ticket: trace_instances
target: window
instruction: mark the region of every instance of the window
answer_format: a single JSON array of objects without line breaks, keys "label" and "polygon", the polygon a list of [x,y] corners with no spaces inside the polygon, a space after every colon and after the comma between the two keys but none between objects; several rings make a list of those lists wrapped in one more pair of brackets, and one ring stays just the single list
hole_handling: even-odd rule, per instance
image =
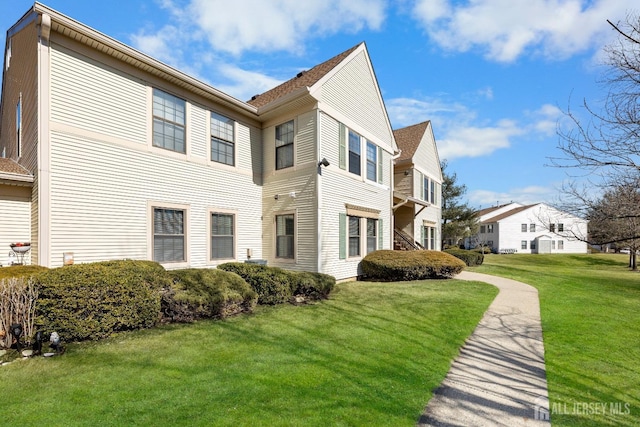
[{"label": "window", "polygon": [[525,224],[521,224],[521,231],[523,232],[527,232],[527,225]]},{"label": "window", "polygon": [[487,242],[487,246],[491,248],[493,248],[493,242],[492,240],[488,240]]},{"label": "window", "polygon": [[348,221],[349,243],[348,249],[349,253],[349,257],[355,257],[360,256],[360,217],[348,216]]},{"label": "window", "polygon": [[295,219],[294,214],[286,214],[284,215],[276,215],[276,257],[281,258],[294,259],[294,248],[295,226]]},{"label": "window", "polygon": [[536,230],[536,224],[530,224],[529,227],[529,231],[531,232],[535,232]]},{"label": "window", "polygon": [[348,158],[349,164],[349,172],[353,173],[359,176],[361,175],[361,158],[360,135],[350,130],[349,133],[349,154]]},{"label": "window", "polygon": [[422,186],[423,184],[422,193],[422,198],[423,200],[428,202],[429,200],[429,178],[425,176],[423,176],[423,181]]},{"label": "window", "polygon": [[487,233],[493,233],[494,231],[494,224],[491,224],[487,225]]},{"label": "window", "polygon": [[556,248],[556,241],[554,240],[552,240],[552,249],[555,250]]},{"label": "window", "polygon": [[22,95],[21,93],[18,102],[16,106],[16,150],[17,158],[21,158],[21,144],[22,140],[21,136],[22,122]]},{"label": "window", "polygon": [[217,162],[229,165],[234,166],[235,162],[235,156],[234,121],[231,119],[214,112],[211,112],[211,160]]},{"label": "window", "polygon": [[377,248],[377,230],[378,226],[377,224],[378,220],[371,218],[366,218],[367,226],[367,253],[374,252]]},{"label": "window", "polygon": [[482,234],[486,233],[486,227],[485,225],[481,225],[480,228],[480,233]]},{"label": "window", "polygon": [[564,248],[564,242],[563,240],[559,240],[558,243],[558,248],[559,250],[563,250]]},{"label": "window", "polygon": [[549,227],[550,232],[555,232],[555,224],[553,223],[551,223]]},{"label": "window", "polygon": [[435,196],[436,192],[435,188],[436,188],[435,184],[436,184],[434,180],[431,180],[430,183],[430,202],[435,205],[436,203]]},{"label": "window", "polygon": [[185,136],[185,120],[186,102],[183,100],[172,95],[157,89],[153,89],[153,145],[162,148],[182,153],[186,153]]},{"label": "window", "polygon": [[430,238],[430,242],[429,249],[434,250],[436,249],[435,244],[435,236],[436,230],[434,227],[430,227],[430,231],[429,234]]},{"label": "window", "polygon": [[533,239],[530,243],[530,248],[531,250],[535,250],[536,248],[536,241],[534,240]]},{"label": "window", "polygon": [[561,223],[559,223],[558,226],[558,232],[563,232],[564,230],[564,225]]},{"label": "window", "polygon": [[185,211],[177,209],[154,208],[153,213],[153,260],[157,262],[178,262],[185,261]]},{"label": "window", "polygon": [[235,259],[234,242],[234,214],[212,213],[211,216],[211,260],[222,259]]},{"label": "window", "polygon": [[276,136],[275,134],[276,142],[275,140],[276,150],[276,170],[292,167],[294,163],[294,136],[295,132],[294,127],[294,121],[292,120],[283,124],[276,126],[275,130]]},{"label": "window", "polygon": [[377,146],[371,142],[367,141],[366,149],[367,161],[366,167],[367,169],[367,179],[373,181],[377,181],[377,170],[378,166],[377,159]]},{"label": "window", "polygon": [[526,251],[527,247],[527,242],[526,240],[522,240],[521,243],[521,249],[525,249]]}]

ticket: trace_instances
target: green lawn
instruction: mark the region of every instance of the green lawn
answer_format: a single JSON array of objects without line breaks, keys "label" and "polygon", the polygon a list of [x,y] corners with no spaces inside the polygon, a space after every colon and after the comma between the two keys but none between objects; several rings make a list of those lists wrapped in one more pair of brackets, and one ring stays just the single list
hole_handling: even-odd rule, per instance
[{"label": "green lawn", "polygon": [[260,307],[255,314],[222,321],[210,321],[187,325],[173,325],[121,335],[99,343],[70,344],[64,356],[53,358],[36,358],[0,367],[0,382],[2,389],[1,424],[20,426],[119,426],[123,425],[258,426],[414,426],[432,392],[441,382],[464,340],[473,330],[498,290],[485,284],[450,280],[401,283],[346,283],[337,286],[330,300],[307,306]]},{"label": "green lawn", "polygon": [[551,418],[553,426],[640,426],[640,273],[627,270],[628,255],[599,254],[595,255],[524,255],[490,255],[485,257],[485,264],[474,271],[513,278],[535,286],[539,291],[544,339],[547,375],[552,411]]}]

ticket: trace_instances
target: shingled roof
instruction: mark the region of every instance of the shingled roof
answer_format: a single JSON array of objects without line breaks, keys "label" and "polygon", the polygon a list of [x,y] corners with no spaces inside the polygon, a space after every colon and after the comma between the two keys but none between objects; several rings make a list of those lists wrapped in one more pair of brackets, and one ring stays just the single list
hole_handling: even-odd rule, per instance
[{"label": "shingled roof", "polygon": [[502,208],[513,203],[506,203],[508,204],[504,204],[487,208],[483,209],[478,211],[477,214],[478,217],[483,216],[490,213],[494,211]]},{"label": "shingled roof", "polygon": [[529,205],[518,207],[498,215],[494,217],[489,218],[481,222],[484,223],[491,223],[496,222],[528,209],[537,205],[538,204],[533,204]]},{"label": "shingled roof", "polygon": [[0,158],[0,173],[9,174],[28,176],[31,176],[30,172],[25,168],[13,160],[8,158]]},{"label": "shingled roof", "polygon": [[397,161],[401,161],[411,159],[415,153],[429,125],[430,121],[427,121],[420,123],[403,128],[395,130],[393,132],[398,148],[402,151]]},{"label": "shingled roof", "polygon": [[259,108],[268,104],[302,87],[311,87],[335,67],[362,44],[361,43],[353,47],[320,64],[319,64],[308,70],[300,72],[297,76],[261,94],[255,96],[246,103]]}]

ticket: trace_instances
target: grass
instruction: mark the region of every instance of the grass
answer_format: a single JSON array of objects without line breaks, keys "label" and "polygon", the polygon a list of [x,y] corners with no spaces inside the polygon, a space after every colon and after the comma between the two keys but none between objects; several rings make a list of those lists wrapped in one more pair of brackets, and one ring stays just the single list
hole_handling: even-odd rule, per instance
[{"label": "grass", "polygon": [[397,283],[351,282],[337,286],[330,300],[307,306],[260,307],[254,315],[185,325],[173,325],[121,335],[102,342],[70,344],[64,356],[53,358],[36,358],[0,367],[0,381],[3,393],[2,425],[94,426],[147,425],[232,426],[414,426],[432,392],[443,379],[464,340],[472,331],[497,292],[494,288],[485,284],[452,280]]},{"label": "grass", "polygon": [[[485,264],[474,271],[512,278],[535,286],[539,292],[544,340],[547,375],[551,406],[551,421],[554,426],[640,426],[640,273],[627,270],[628,255],[601,254],[595,255],[523,255],[489,255],[485,257]],[[606,408],[595,404],[607,404]]]}]

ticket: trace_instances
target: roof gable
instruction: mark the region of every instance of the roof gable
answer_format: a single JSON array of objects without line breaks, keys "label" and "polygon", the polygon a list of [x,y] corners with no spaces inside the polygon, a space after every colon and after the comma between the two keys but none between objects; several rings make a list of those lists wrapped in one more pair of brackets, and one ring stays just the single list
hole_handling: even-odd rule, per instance
[{"label": "roof gable", "polygon": [[421,123],[420,123],[403,128],[395,130],[393,132],[398,148],[402,151],[397,161],[411,160],[417,149],[431,121],[426,121]]},{"label": "roof gable", "polygon": [[482,223],[490,223],[497,222],[503,219],[507,218],[524,211],[529,209],[538,205],[539,204],[532,204],[530,205],[520,206],[503,213],[499,214],[496,216],[488,218],[482,221]]},{"label": "roof gable", "polygon": [[429,175],[437,180],[442,181],[442,171],[436,143],[431,123],[429,120],[421,123],[400,129],[394,131],[394,136],[401,152],[397,162],[398,164],[407,163],[412,163],[414,167]]}]

